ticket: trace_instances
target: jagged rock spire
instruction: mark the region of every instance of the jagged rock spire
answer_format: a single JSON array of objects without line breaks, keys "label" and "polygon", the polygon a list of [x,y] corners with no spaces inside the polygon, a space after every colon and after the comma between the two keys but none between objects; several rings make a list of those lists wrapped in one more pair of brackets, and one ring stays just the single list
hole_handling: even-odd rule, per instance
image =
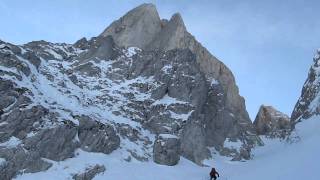
[{"label": "jagged rock spire", "polygon": [[161,20],[154,4],[143,4],[130,11],[125,15],[111,24],[100,36],[112,36],[117,44],[117,45],[125,47],[135,46],[143,49],[147,49],[151,50],[156,49],[168,50],[180,48],[185,48],[186,44],[184,41],[186,39],[186,35],[187,31],[182,18],[180,14],[176,13],[171,17],[170,21],[165,20]]},{"label": "jagged rock spire", "polygon": [[161,30],[161,20],[155,6],[152,4],[143,4],[133,9],[119,19],[113,22],[100,36],[109,36],[109,35],[113,37],[117,45],[125,47],[136,46],[134,47],[145,48]]},{"label": "jagged rock spire", "polygon": [[181,16],[179,13],[175,13],[162,29],[160,33],[155,37],[151,43],[147,48],[148,49],[158,49],[169,50],[179,48],[185,48],[185,44],[184,40],[186,39],[187,31]]}]

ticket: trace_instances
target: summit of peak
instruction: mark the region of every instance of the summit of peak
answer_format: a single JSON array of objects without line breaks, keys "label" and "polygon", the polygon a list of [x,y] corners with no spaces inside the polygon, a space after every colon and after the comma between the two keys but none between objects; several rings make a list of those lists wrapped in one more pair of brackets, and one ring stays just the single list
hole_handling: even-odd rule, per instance
[{"label": "summit of peak", "polygon": [[151,14],[154,16],[158,16],[159,18],[158,12],[155,5],[151,3],[146,3],[142,4],[129,11],[125,16],[139,15],[140,16],[149,16]]},{"label": "summit of peak", "polygon": [[133,10],[136,9],[149,9],[156,10],[156,6],[154,4],[150,3],[144,3],[140,5],[133,9]]},{"label": "summit of peak", "polygon": [[131,10],[122,17],[111,24],[100,36],[107,36],[111,35],[119,46],[129,47],[132,46],[143,48],[152,41],[153,38],[160,32],[161,28],[161,20],[157,11],[155,5],[146,3],[139,6]]},{"label": "summit of peak", "polygon": [[180,13],[177,13],[173,14],[170,20],[171,23],[178,27],[183,27],[181,28],[186,29],[184,22]]},{"label": "summit of peak", "polygon": [[[172,49],[180,47],[177,43],[181,41],[184,37],[186,30],[184,22],[180,14],[176,13],[171,17],[169,21],[165,21],[161,20],[155,5],[150,3],[144,3],[134,8],[127,13],[119,19],[113,22],[100,36],[107,36],[111,35],[119,46],[128,47],[133,46],[138,47],[144,49],[150,47],[150,44],[157,44],[156,48],[157,47],[169,46],[161,49]],[[156,42],[157,39],[160,42]]]},{"label": "summit of peak", "polygon": [[176,22],[180,24],[180,23],[183,24],[184,24],[182,17],[180,13],[176,13],[174,14],[173,14],[170,20],[171,21]]},{"label": "summit of peak", "polygon": [[262,104],[260,107],[260,109],[276,109],[274,107],[270,105]]},{"label": "summit of peak", "polygon": [[176,28],[181,27],[181,28],[186,30],[186,28],[184,22],[180,13],[176,13],[172,15],[172,18],[171,16],[169,23],[171,27],[172,25],[172,28]]}]

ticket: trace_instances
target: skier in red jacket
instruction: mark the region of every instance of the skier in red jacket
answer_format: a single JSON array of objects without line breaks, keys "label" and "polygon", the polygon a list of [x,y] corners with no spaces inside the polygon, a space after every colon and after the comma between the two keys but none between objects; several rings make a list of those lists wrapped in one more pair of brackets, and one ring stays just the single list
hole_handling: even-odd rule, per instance
[{"label": "skier in red jacket", "polygon": [[218,175],[219,178],[219,174],[214,167],[213,169],[212,167],[210,174],[211,179],[209,179],[211,180],[214,179],[212,180],[216,180]]}]

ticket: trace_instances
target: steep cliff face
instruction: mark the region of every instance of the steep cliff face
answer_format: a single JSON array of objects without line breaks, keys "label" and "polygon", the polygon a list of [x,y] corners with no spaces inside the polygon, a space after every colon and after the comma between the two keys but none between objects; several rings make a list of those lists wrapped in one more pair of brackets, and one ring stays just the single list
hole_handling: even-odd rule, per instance
[{"label": "steep cliff face", "polygon": [[310,69],[308,75],[307,79],[303,86],[300,98],[298,100],[295,106],[291,116],[291,122],[296,123],[302,119],[307,119],[314,115],[318,115],[320,112],[320,93],[319,95],[320,89],[319,90],[320,84],[320,51],[318,50],[313,60],[313,64]]},{"label": "steep cliff face", "polygon": [[225,92],[227,109],[228,107],[237,114],[242,114],[239,118],[242,123],[248,123],[250,120],[245,108],[244,99],[239,95],[238,88],[235,83],[234,77],[231,71],[220,61],[215,57],[205,48],[187,31],[181,16],[179,13],[174,14],[169,21],[167,20],[161,20],[157,12],[156,7],[152,4],[144,4],[128,12],[125,16],[124,16],[112,23],[100,36],[112,36],[117,44],[122,47],[132,47],[130,46],[138,47],[145,50],[156,50],[189,49],[195,55],[202,72],[209,78],[213,78],[219,81],[222,85]]},{"label": "steep cliff face", "polygon": [[[161,21],[154,5],[150,4],[144,4],[132,10],[118,20],[111,24],[100,36],[112,36],[117,44],[124,47],[134,46],[149,51],[155,50],[166,51],[176,49],[189,49],[194,55],[201,72],[208,81],[213,81],[217,82],[214,88],[209,91],[210,95],[206,102],[211,106],[206,106],[199,111],[196,119],[206,126],[201,133],[206,140],[206,144],[211,146],[216,145],[222,146],[224,141],[227,136],[233,137],[237,137],[241,136],[246,137],[254,133],[254,129],[247,113],[244,100],[239,94],[233,75],[229,69],[220,61],[212,55],[187,31],[183,21],[181,15],[177,13],[172,16],[170,20],[163,20]],[[142,41],[137,42],[127,37],[132,36],[141,37]],[[137,25],[143,22],[152,22],[150,28],[147,24]],[[137,27],[142,26],[146,28],[143,32]],[[141,21],[137,21],[135,17],[140,17]],[[140,33],[146,33],[148,34],[144,36]],[[114,31],[117,29],[121,29],[121,31]],[[148,14],[148,18],[143,16]],[[199,114],[203,114],[202,119]],[[255,139],[254,134],[252,138]]]},{"label": "steep cliff face", "polygon": [[[25,170],[30,173],[49,169],[52,164],[42,158],[46,158],[55,161],[63,161],[67,158],[73,158],[77,149],[89,152],[99,152],[107,155],[112,152],[119,153],[117,158],[127,161],[134,159],[141,161],[148,161],[155,157],[155,162],[170,165],[177,164],[180,155],[201,165],[204,159],[212,157],[212,151],[217,151],[236,160],[249,159],[251,149],[260,141],[248,116],[243,99],[239,94],[232,74],[227,67],[213,56],[187,32],[180,14],[175,14],[169,21],[160,19],[154,5],[144,4],[128,12],[125,16],[114,22],[99,36],[88,40],[84,38],[73,44],[53,43],[38,41],[19,46],[0,41],[0,158],[5,158],[5,163],[0,166],[1,178],[11,178]],[[24,162],[25,157],[30,157]]]}]

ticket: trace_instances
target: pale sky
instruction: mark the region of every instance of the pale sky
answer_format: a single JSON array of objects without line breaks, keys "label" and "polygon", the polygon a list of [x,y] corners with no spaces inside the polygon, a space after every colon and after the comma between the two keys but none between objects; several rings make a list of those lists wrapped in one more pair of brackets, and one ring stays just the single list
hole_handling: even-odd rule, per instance
[{"label": "pale sky", "polygon": [[320,0],[268,0],[263,1],[245,0],[199,0],[195,1],[187,0],[160,0],[156,1],[126,0],[7,0],[0,0],[0,39],[11,43],[20,44],[35,40],[44,40],[54,42],[61,42],[72,43],[83,37],[89,38],[100,34],[112,21],[117,19],[129,10],[144,2],[153,2],[157,7],[161,18],[169,18],[174,12],[180,12],[189,31],[214,55],[226,64],[233,72],[240,90],[240,94],[245,97],[247,108],[251,118],[254,119],[261,104],[270,105],[290,115],[299,96],[314,54],[316,49],[320,47]]}]

